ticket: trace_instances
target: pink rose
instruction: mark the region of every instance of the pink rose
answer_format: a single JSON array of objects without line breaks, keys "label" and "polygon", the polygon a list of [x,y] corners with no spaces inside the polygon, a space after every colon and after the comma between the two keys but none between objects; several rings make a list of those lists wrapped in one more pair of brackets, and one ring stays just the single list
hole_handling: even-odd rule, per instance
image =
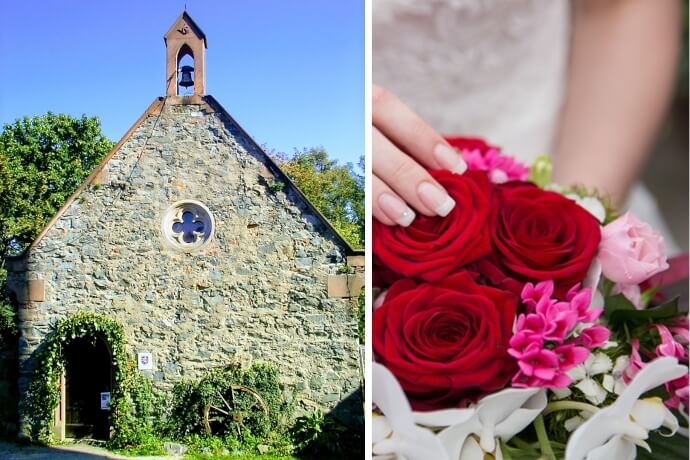
[{"label": "pink rose", "polygon": [[602,231],[602,237],[599,248],[599,258],[604,276],[619,285],[619,289],[625,293],[625,286],[637,285],[668,268],[666,248],[663,238],[646,223],[639,221],[635,216],[628,212],[604,227]]}]

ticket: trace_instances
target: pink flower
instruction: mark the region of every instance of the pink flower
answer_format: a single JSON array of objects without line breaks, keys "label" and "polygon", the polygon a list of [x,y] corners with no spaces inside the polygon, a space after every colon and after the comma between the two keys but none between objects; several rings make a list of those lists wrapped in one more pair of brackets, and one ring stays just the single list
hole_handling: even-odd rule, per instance
[{"label": "pink flower", "polygon": [[688,414],[689,395],[690,393],[688,374],[665,384],[665,388],[671,397],[664,403],[670,408],[677,409],[687,414]]},{"label": "pink flower", "polygon": [[577,342],[588,349],[591,349],[603,346],[609,339],[611,332],[609,329],[601,325],[595,325],[581,331],[581,332],[577,339]]},{"label": "pink flower", "polygon": [[603,308],[590,308],[590,302],[592,298],[592,288],[587,288],[581,289],[581,285],[579,284],[570,289],[567,294],[566,299],[570,302],[571,308],[577,312],[579,322],[587,323],[591,323],[595,321],[600,317],[604,310]]},{"label": "pink flower", "polygon": [[503,183],[509,181],[516,180],[525,181],[528,177],[529,169],[510,156],[502,155],[498,149],[494,148],[489,148],[488,150],[474,149],[461,149],[461,153],[468,166],[468,169],[473,170],[487,171],[490,179],[494,183]]},{"label": "pink flower", "polygon": [[543,338],[557,342],[562,342],[573,330],[577,322],[577,312],[572,310],[570,304],[563,302],[558,302],[549,305],[540,312],[544,316],[547,327]]},{"label": "pink flower", "polygon": [[509,354],[519,360],[523,353],[530,345],[535,344],[540,348],[543,347],[544,340],[543,339],[543,335],[529,330],[520,330],[514,334],[509,343],[510,347],[508,351]]},{"label": "pink flower", "polygon": [[584,362],[588,358],[590,351],[583,347],[578,347],[571,343],[558,346],[553,350],[558,354],[560,362],[560,371],[565,372]]},{"label": "pink flower", "polygon": [[548,325],[544,316],[537,314],[526,314],[528,315],[520,314],[516,323],[517,330],[524,331],[525,334],[530,333],[537,336],[542,337],[547,333]]},{"label": "pink flower", "polygon": [[680,317],[675,318],[669,321],[670,330],[674,335],[675,340],[683,345],[687,345],[690,344],[690,322],[688,317],[689,316],[685,315]]},{"label": "pink flower", "polygon": [[666,248],[663,238],[646,223],[640,221],[630,213],[626,213],[603,228],[598,257],[605,277],[614,282],[625,286],[632,285],[638,285],[652,276],[668,268]]},{"label": "pink flower", "polygon": [[533,342],[520,354],[511,349],[509,353],[518,358],[519,370],[512,380],[513,387],[535,387],[556,389],[568,387],[572,381],[566,372],[585,361],[589,353],[588,349],[570,344],[558,346],[552,350],[543,348],[538,343]]},{"label": "pink flower", "polygon": [[677,358],[680,361],[687,355],[684,347],[680,343],[676,342],[669,329],[665,326],[660,324],[655,324],[656,328],[661,338],[661,344],[657,345],[656,352],[658,356],[668,356]]},{"label": "pink flower", "polygon": [[551,381],[555,377],[559,367],[559,359],[557,354],[551,350],[539,348],[536,344],[532,344],[524,352],[519,363],[520,370],[527,376],[532,377],[546,381]]},{"label": "pink flower", "polygon": [[639,341],[636,337],[631,340],[631,345],[632,349],[628,366],[624,372],[623,377],[626,384],[628,384],[634,377],[645,365],[641,358],[639,351],[640,347]]}]

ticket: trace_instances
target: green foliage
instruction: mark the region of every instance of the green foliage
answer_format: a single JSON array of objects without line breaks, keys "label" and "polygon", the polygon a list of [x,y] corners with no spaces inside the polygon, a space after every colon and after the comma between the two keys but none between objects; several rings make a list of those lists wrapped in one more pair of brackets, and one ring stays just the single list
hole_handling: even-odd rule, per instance
[{"label": "green foliage", "polygon": [[157,445],[156,441],[165,405],[165,398],[154,390],[150,380],[144,375],[137,371],[134,360],[128,358],[124,365],[124,377],[121,382],[119,390],[120,398],[111,400],[111,424],[114,429],[108,445],[112,448],[133,448],[137,452],[150,452],[146,455],[153,455],[155,451],[160,451],[161,446]]},{"label": "green foliage", "polygon": [[131,445],[124,448],[115,448],[111,446],[111,449],[115,452],[123,455],[135,457],[136,456],[162,456],[167,455],[164,446],[165,441],[156,434],[151,433],[147,433],[139,436],[139,443],[136,445]]},{"label": "green foliage", "polygon": [[[291,456],[294,446],[285,433],[270,433],[261,439],[245,432],[241,440],[234,436],[205,436],[193,434],[183,439],[183,443],[188,447],[189,458],[212,459],[221,458],[225,459],[276,458],[295,458]],[[264,454],[260,455],[261,450]]]},{"label": "green foliage", "polygon": [[15,336],[17,332],[16,313],[15,308],[8,302],[0,299],[0,349],[7,338],[7,336]]},{"label": "green foliage", "polygon": [[49,113],[43,116],[25,117],[3,127],[0,137],[0,257],[15,254],[22,251],[37,235],[50,219],[93,169],[104,155],[112,148],[113,143],[102,134],[98,118],[83,116],[78,119],[62,114]]},{"label": "green foliage", "polygon": [[53,439],[51,429],[53,418],[53,412],[60,399],[60,393],[57,382],[65,367],[64,349],[73,339],[86,338],[94,341],[103,340],[108,347],[112,357],[114,383],[110,405],[110,422],[113,429],[110,443],[112,447],[120,448],[142,443],[152,431],[152,421],[148,419],[152,415],[155,399],[150,383],[145,377],[137,373],[134,362],[126,353],[124,330],[118,322],[107,317],[88,312],[79,312],[71,316],[59,320],[54,329],[46,338],[37,353],[35,370],[29,389],[30,395],[27,410],[35,439],[42,442],[49,442]]},{"label": "green foliage", "polygon": [[[259,437],[264,437],[273,432],[280,433],[292,412],[292,405],[284,396],[284,390],[279,382],[277,368],[267,364],[255,364],[245,370],[238,365],[233,365],[220,369],[215,369],[209,372],[198,382],[180,382],[174,387],[171,412],[168,418],[166,432],[178,438],[194,434],[201,435],[205,433],[203,422],[204,408],[210,405],[227,409],[230,404],[233,413],[240,413],[243,417],[240,422],[234,421],[232,417],[228,417],[216,426],[226,436],[240,441],[248,435]],[[257,398],[249,392],[233,389],[232,385],[239,385],[250,389],[258,393],[269,414],[264,413],[262,404],[258,403]]]},{"label": "green foliage", "polygon": [[323,415],[319,410],[305,416],[299,417],[296,421],[291,431],[295,445],[298,450],[304,450],[308,446],[316,442],[323,433],[323,426],[325,422]]},{"label": "green foliage", "polygon": [[660,305],[642,310],[639,310],[622,294],[606,297],[605,304],[604,314],[608,321],[609,326],[616,328],[625,324],[626,326],[631,327],[654,322],[658,322],[660,320],[673,318],[679,316],[678,305],[678,298],[673,299]]},{"label": "green foliage", "polygon": [[10,300],[6,293],[6,281],[7,274],[2,265],[0,256],[0,351],[16,348],[16,343],[18,336],[18,322],[16,307]]},{"label": "green foliage", "polygon": [[[281,153],[273,153],[280,167],[295,183],[312,203],[332,224],[341,235],[354,247],[363,247],[364,241],[364,176],[357,172],[351,163],[344,165],[339,165],[337,161],[329,158],[327,152],[322,148],[311,148],[300,151],[295,151],[292,156]],[[363,171],[363,157],[358,168]]]},{"label": "green foliage", "polygon": [[355,272],[354,268],[346,264],[344,264],[339,267],[338,268],[337,273],[340,274],[354,274]]},{"label": "green foliage", "polygon": [[332,417],[326,417],[318,410],[310,414],[298,418],[291,430],[293,441],[300,457],[337,459],[342,458],[364,458],[364,450],[363,427],[349,427]]},{"label": "green foliage", "polygon": [[269,190],[273,193],[276,193],[284,190],[285,183],[282,181],[276,179],[272,179],[269,183],[268,186]]},{"label": "green foliage", "polygon": [[669,437],[661,435],[656,431],[652,431],[647,441],[651,449],[651,453],[640,447],[637,448],[637,459],[642,460],[675,459],[687,459],[689,452],[688,438],[679,433]]}]

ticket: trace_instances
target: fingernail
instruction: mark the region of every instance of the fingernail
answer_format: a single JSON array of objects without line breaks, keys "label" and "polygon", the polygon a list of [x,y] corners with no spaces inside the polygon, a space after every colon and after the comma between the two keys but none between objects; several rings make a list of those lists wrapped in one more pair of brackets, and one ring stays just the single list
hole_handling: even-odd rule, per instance
[{"label": "fingernail", "polygon": [[378,201],[380,208],[386,215],[389,218],[401,226],[406,227],[412,223],[415,217],[414,211],[402,200],[396,196],[384,192],[379,196]]},{"label": "fingernail", "polygon": [[460,153],[448,145],[442,144],[437,144],[434,148],[433,152],[434,156],[443,168],[457,174],[463,174],[467,169],[467,165]]},{"label": "fingernail", "polygon": [[417,190],[419,196],[422,202],[440,216],[444,217],[448,215],[455,206],[455,202],[443,189],[436,185],[429,182],[423,182],[418,185]]}]

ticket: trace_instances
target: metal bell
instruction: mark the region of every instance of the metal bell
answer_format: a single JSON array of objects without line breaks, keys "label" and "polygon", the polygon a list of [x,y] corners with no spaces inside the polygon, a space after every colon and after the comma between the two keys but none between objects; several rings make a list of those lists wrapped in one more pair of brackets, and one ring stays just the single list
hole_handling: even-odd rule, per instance
[{"label": "metal bell", "polygon": [[194,81],[191,74],[193,72],[194,68],[190,66],[184,66],[180,68],[181,73],[181,77],[179,83],[179,85],[186,88],[194,85]]}]

